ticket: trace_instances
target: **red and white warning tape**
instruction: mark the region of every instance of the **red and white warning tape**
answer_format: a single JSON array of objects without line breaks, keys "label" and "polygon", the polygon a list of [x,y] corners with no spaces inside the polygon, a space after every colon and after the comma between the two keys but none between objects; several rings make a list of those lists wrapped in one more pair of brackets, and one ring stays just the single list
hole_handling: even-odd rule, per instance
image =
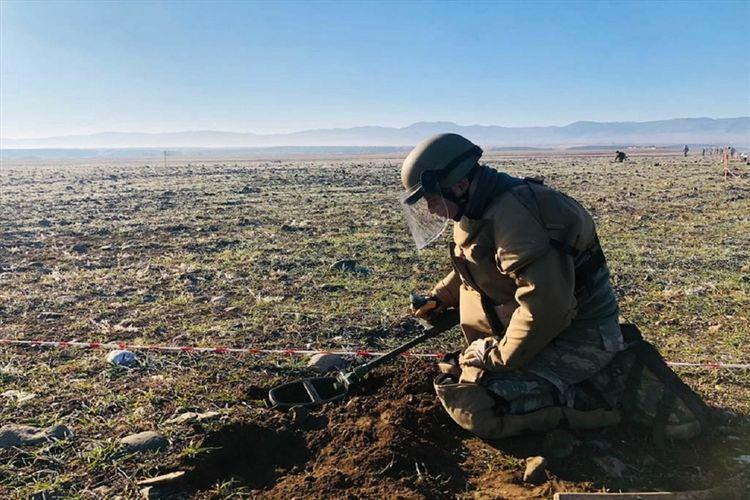
[{"label": "red and white warning tape", "polygon": [[[306,356],[323,353],[328,354],[348,355],[362,357],[369,357],[380,356],[387,353],[362,350],[341,350],[335,351],[302,349],[294,348],[272,349],[216,347],[178,346],[148,345],[130,344],[123,342],[110,342],[106,343],[96,342],[61,341],[22,340],[10,339],[0,339],[0,345],[15,345],[66,348],[102,349],[138,350],[178,352],[213,353],[217,354],[236,353],[253,355],[272,354],[277,354],[293,356]],[[441,358],[445,353],[412,353],[407,351],[400,355],[404,357]]]},{"label": "red and white warning tape", "polygon": [[[137,350],[177,352],[209,353],[222,354],[234,353],[252,355],[270,355],[307,356],[321,353],[354,356],[367,358],[386,354],[387,353],[362,350],[335,350],[331,351],[290,348],[276,349],[214,347],[174,346],[129,344],[124,342],[94,342],[0,339],[0,345],[14,345],[63,348],[104,349]],[[670,366],[679,367],[695,367],[719,369],[750,369],[750,363],[686,362],[678,362],[666,361]],[[407,351],[401,354],[402,357],[428,358],[439,359],[443,357],[444,353],[412,353]]]}]

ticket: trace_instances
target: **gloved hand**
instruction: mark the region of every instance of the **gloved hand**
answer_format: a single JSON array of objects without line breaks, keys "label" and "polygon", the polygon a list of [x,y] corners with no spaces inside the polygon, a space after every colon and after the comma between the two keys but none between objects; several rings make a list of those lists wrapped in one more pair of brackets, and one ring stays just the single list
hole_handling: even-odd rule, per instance
[{"label": "gloved hand", "polygon": [[460,357],[459,359],[459,363],[462,368],[467,367],[472,367],[484,370],[488,369],[487,360],[489,352],[497,347],[498,343],[497,339],[493,337],[487,337],[485,338],[477,339],[468,346]]},{"label": "gloved hand", "polygon": [[479,383],[488,368],[487,361],[488,356],[491,350],[497,348],[498,342],[494,337],[488,337],[475,340],[464,351],[459,359],[459,363],[461,370],[459,381],[463,383]]},{"label": "gloved hand", "polygon": [[436,297],[433,296],[427,297],[427,301],[421,306],[417,308],[412,304],[410,307],[412,313],[418,318],[426,321],[445,310],[445,308],[439,300]]}]

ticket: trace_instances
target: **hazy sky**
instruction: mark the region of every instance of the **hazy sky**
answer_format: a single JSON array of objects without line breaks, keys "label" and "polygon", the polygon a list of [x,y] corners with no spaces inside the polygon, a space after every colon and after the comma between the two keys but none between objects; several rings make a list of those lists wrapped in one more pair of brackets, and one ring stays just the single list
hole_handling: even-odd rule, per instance
[{"label": "hazy sky", "polygon": [[413,122],[445,120],[462,124],[559,125],[579,120],[646,120],[691,116],[730,117],[750,114],[750,2],[474,2],[187,2],[21,2],[0,0],[0,137],[18,138],[114,131],[157,132],[208,129],[265,133],[363,125],[405,126]]}]

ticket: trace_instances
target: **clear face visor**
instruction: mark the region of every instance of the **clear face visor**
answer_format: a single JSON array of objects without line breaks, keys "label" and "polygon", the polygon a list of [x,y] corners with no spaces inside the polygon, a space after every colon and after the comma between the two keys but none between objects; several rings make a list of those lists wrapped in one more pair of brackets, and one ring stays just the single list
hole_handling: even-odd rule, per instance
[{"label": "clear face visor", "polygon": [[421,250],[440,237],[448,226],[447,207],[444,199],[438,195],[430,195],[424,196],[420,185],[418,189],[405,193],[400,196],[401,205],[404,212],[405,220],[418,250]]}]

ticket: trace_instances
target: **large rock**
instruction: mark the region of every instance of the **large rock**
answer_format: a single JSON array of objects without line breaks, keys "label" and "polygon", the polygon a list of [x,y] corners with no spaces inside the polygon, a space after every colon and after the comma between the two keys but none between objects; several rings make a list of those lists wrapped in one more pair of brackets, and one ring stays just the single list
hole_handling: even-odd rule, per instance
[{"label": "large rock", "polygon": [[311,356],[307,366],[321,373],[338,370],[342,369],[346,367],[346,362],[342,356],[336,354],[324,353],[319,353]]},{"label": "large rock", "polygon": [[14,424],[8,424],[0,428],[0,449],[12,447],[38,444],[51,439],[62,439],[71,436],[72,432],[64,425],[57,425],[42,429],[31,426]]},{"label": "large rock", "polygon": [[166,438],[158,432],[152,431],[145,431],[139,433],[130,435],[120,439],[120,444],[124,445],[127,451],[132,452],[159,450],[166,448],[169,444]]},{"label": "large rock", "polygon": [[536,484],[541,484],[547,480],[546,467],[547,469],[547,461],[545,457],[539,456],[526,458],[526,468],[523,476],[523,480],[525,483]]}]

